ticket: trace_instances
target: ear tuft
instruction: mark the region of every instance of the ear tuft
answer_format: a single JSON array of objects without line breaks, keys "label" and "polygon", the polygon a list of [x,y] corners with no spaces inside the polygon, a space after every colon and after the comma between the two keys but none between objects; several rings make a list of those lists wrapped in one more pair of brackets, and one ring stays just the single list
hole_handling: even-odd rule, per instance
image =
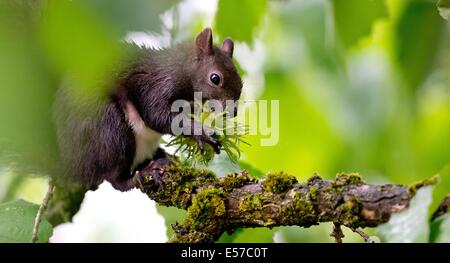
[{"label": "ear tuft", "polygon": [[213,45],[212,32],[211,28],[207,27],[200,33],[198,35],[195,40],[197,48],[200,52],[200,53],[210,55],[213,53]]},{"label": "ear tuft", "polygon": [[221,50],[227,54],[231,59],[233,55],[234,45],[233,41],[229,38],[225,38],[222,45]]}]

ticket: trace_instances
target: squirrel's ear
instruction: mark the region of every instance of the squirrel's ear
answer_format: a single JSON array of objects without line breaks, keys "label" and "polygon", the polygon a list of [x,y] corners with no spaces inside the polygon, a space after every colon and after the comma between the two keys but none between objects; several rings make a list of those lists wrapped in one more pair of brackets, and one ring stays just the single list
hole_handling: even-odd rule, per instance
[{"label": "squirrel's ear", "polygon": [[213,45],[212,32],[211,28],[207,27],[209,28],[205,28],[196,38],[195,42],[198,49],[202,54],[206,54],[211,55],[213,52]]},{"label": "squirrel's ear", "polygon": [[231,59],[233,55],[234,45],[234,44],[232,40],[228,38],[225,38],[222,45],[221,50],[227,54]]}]

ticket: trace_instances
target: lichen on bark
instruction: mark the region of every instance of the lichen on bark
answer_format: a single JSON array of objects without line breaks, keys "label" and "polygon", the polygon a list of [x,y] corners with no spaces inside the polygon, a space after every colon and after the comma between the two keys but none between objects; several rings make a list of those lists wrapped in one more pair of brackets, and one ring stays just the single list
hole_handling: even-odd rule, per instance
[{"label": "lichen on bark", "polygon": [[371,185],[364,182],[359,174],[351,173],[339,173],[334,180],[323,180],[319,175],[314,175],[304,183],[298,182],[294,176],[282,172],[268,174],[260,180],[254,179],[245,171],[218,178],[211,172],[206,170],[170,165],[161,169],[148,168],[141,171],[142,181],[141,190],[158,203],[168,206],[174,206],[188,210],[187,215],[183,223],[173,224],[175,234],[170,241],[175,242],[216,242],[224,232],[232,233],[235,229],[245,227],[269,227],[293,225],[307,227],[324,222],[330,222],[352,228],[365,227],[373,227],[388,221],[391,214],[406,209],[414,193],[408,190],[407,186],[390,184],[382,185]]}]

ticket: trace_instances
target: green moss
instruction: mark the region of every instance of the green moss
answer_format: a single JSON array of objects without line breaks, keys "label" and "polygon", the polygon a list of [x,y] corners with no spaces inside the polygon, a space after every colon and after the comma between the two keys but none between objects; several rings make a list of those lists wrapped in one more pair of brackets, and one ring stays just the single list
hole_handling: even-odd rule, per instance
[{"label": "green moss", "polygon": [[224,216],[226,212],[226,208],[224,200],[224,193],[222,190],[211,188],[202,191],[196,195],[193,199],[192,204],[189,208],[187,214],[184,224],[186,226],[190,229],[198,229],[202,228],[206,224],[209,219],[216,219]]},{"label": "green moss", "polygon": [[190,167],[181,167],[173,165],[172,165],[165,168],[165,171],[170,174],[171,180],[178,181],[184,181],[192,179],[201,180],[212,180],[217,179],[217,178],[214,172],[210,170],[204,169],[198,169]]},{"label": "green moss", "polygon": [[316,173],[314,173],[312,177],[311,175],[311,177],[307,179],[307,183],[311,183],[317,180],[322,180],[322,178]]},{"label": "green moss", "polygon": [[293,176],[282,172],[278,173],[269,173],[265,178],[265,180],[263,184],[264,189],[269,192],[277,193],[282,192],[293,186],[293,184],[297,182],[296,178]]},{"label": "green moss", "polygon": [[250,194],[239,202],[239,209],[241,212],[256,211],[262,210],[264,202],[263,201],[263,195],[261,194]]},{"label": "green moss", "polygon": [[417,190],[425,186],[435,185],[438,181],[438,176],[434,176],[430,178],[429,178],[416,182],[412,184],[408,187],[408,193],[413,196],[416,194]]},{"label": "green moss", "polygon": [[309,188],[309,192],[310,198],[314,200],[316,199],[319,188],[315,186],[313,186]]},{"label": "green moss", "polygon": [[223,188],[225,190],[224,191],[228,192],[240,187],[244,186],[246,184],[254,181],[255,180],[251,179],[247,173],[238,174],[236,173],[232,173],[220,179],[218,186]]},{"label": "green moss", "polygon": [[301,224],[303,227],[307,227],[311,225],[316,224],[317,218],[315,209],[312,201],[309,195],[301,193],[296,193],[289,205],[283,206],[282,207],[283,210],[281,214],[285,217],[283,220],[289,224],[298,224],[301,220]]},{"label": "green moss", "polygon": [[[173,205],[182,209],[187,209],[191,202],[192,194],[196,192],[198,189],[214,183],[217,179],[216,175],[211,170],[203,170],[189,167],[169,166],[165,168],[167,176],[164,179],[164,186],[159,188],[155,195],[160,200],[167,200],[161,203],[167,205]],[[146,184],[145,178],[143,183]]]},{"label": "green moss", "polygon": [[314,215],[315,213],[315,211],[312,200],[311,201],[311,196],[307,195],[302,195],[298,194],[294,199],[294,206],[296,210],[296,211],[300,211],[302,215]]},{"label": "green moss", "polygon": [[346,226],[352,226],[356,227],[360,225],[358,225],[360,209],[361,209],[360,204],[357,200],[357,199],[353,197],[353,198],[342,204],[336,209],[336,211],[339,215],[339,223]]},{"label": "green moss", "polygon": [[365,183],[362,179],[362,177],[357,173],[340,173],[338,174],[337,174],[333,185],[338,186],[353,185]]},{"label": "green moss", "polygon": [[[143,183],[145,184],[149,184],[153,181],[153,177],[151,176],[144,176],[143,179]],[[133,183],[136,185],[137,183],[134,181]],[[135,176],[133,179],[135,180]]]}]

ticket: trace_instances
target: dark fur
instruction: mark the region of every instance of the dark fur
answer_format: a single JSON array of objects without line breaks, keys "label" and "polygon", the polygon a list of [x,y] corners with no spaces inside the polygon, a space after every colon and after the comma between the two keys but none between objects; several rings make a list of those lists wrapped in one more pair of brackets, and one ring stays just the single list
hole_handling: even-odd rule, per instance
[{"label": "dark fur", "polygon": [[[195,43],[189,44],[181,44],[173,48],[159,51],[142,49],[137,52],[130,66],[119,74],[106,101],[84,101],[73,94],[68,86],[62,87],[58,92],[55,107],[55,117],[62,160],[64,164],[64,173],[71,179],[75,179],[90,187],[96,187],[104,180],[108,180],[117,189],[124,191],[134,187],[132,166],[135,150],[135,140],[133,132],[127,121],[124,108],[126,102],[132,102],[147,126],[160,133],[167,134],[171,132],[171,121],[174,116],[170,111],[171,103],[177,99],[192,100],[194,91],[202,91],[207,99],[216,99],[221,101],[238,99],[242,88],[241,80],[232,62],[233,45],[231,40],[225,40],[221,48],[212,45],[212,37],[210,29],[205,29],[196,39]],[[211,69],[218,71],[223,75],[223,83],[221,87],[213,86],[209,81],[209,74]],[[214,144],[214,140],[210,136],[202,135],[195,138],[200,143],[204,142]],[[165,156],[163,151],[159,150],[154,158]]]}]

